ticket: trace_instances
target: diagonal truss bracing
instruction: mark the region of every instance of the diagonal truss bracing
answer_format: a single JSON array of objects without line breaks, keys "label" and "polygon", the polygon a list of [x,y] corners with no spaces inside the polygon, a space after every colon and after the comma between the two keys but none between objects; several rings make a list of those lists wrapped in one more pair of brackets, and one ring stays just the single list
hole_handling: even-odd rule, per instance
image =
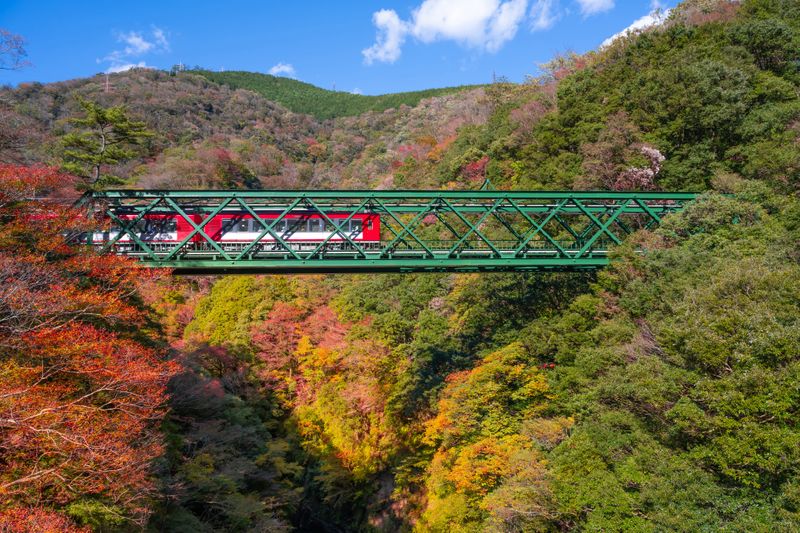
[{"label": "diagonal truss bracing", "polygon": [[[523,271],[596,269],[607,264],[609,247],[619,243],[634,230],[657,227],[664,216],[679,210],[697,196],[693,193],[672,192],[448,191],[215,191],[117,190],[91,193],[90,202],[94,210],[109,219],[113,229],[104,240],[94,236],[91,242],[109,252],[136,257],[149,266],[174,268],[177,273],[201,273],[250,272],[257,273],[415,271]],[[247,243],[229,244],[207,229],[221,216],[254,218],[255,232]],[[178,219],[189,230],[172,240],[149,241],[137,229],[137,223],[151,219]],[[293,236],[292,223],[300,217],[320,218],[328,232],[312,243]],[[364,239],[346,229],[353,216],[369,214],[377,218],[380,230],[377,238]]]}]

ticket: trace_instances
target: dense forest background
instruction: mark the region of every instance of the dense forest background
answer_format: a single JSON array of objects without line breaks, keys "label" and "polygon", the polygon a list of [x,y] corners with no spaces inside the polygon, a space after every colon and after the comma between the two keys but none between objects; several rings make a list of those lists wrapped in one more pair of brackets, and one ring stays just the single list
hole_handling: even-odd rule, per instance
[{"label": "dense forest background", "polygon": [[[599,51],[556,58],[526,84],[504,83],[385,97],[345,97],[297,82],[248,73],[132,71],[110,76],[0,89],[0,266],[5,288],[23,278],[10,254],[25,241],[30,260],[86,314],[53,320],[90,327],[96,345],[84,349],[101,355],[125,341],[153,370],[136,381],[147,394],[146,412],[110,416],[109,434],[127,456],[157,457],[132,480],[136,498],[108,479],[80,469],[80,454],[50,470],[55,452],[27,484],[16,483],[27,463],[83,411],[51,419],[46,439],[9,456],[25,434],[1,421],[0,517],[21,531],[58,519],[59,529],[87,527],[97,531],[795,531],[800,529],[800,5],[795,0],[688,0],[673,10],[664,24],[615,41]],[[478,188],[485,178],[501,189],[638,189],[707,191],[692,205],[656,230],[639,232],[615,251],[612,266],[597,274],[235,276],[222,278],[125,278],[115,265],[112,280],[91,269],[91,261],[61,249],[56,255],[17,223],[30,215],[13,169],[64,164],[65,139],[79,130],[88,100],[104,107],[122,106],[153,134],[142,138],[139,153],[107,169],[131,188]],[[22,344],[5,343],[0,386],[26,377],[37,386],[0,395],[5,414],[40,386],[23,362],[51,337],[33,335]],[[15,338],[4,309],[19,304],[12,292],[0,290],[0,340]],[[58,383],[66,400],[91,385],[93,377],[65,374]],[[114,309],[81,296],[88,285],[113,296]],[[35,185],[53,190],[65,178],[40,170]],[[76,359],[83,353],[65,340],[49,357]],[[62,214],[74,226],[85,224],[76,213]],[[69,437],[79,444],[102,434]]]}]

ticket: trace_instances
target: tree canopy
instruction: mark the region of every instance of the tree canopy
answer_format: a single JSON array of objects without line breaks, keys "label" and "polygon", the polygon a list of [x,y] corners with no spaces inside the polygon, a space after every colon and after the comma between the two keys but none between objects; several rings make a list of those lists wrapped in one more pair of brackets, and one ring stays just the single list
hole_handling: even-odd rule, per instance
[{"label": "tree canopy", "polygon": [[88,189],[99,189],[124,183],[119,177],[108,173],[109,167],[126,162],[138,154],[146,140],[154,135],[147,129],[145,122],[133,120],[123,106],[116,106],[105,108],[94,102],[79,97],[79,104],[86,116],[67,120],[74,130],[67,133],[61,138],[63,166],[65,171],[81,178]]}]

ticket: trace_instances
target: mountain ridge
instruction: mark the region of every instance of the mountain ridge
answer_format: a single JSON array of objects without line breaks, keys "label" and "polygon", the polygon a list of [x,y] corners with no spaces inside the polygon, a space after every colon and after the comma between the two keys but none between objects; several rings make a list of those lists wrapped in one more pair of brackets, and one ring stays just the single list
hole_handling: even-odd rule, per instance
[{"label": "mountain ridge", "polygon": [[368,111],[383,111],[403,105],[415,106],[424,98],[446,95],[481,87],[483,85],[469,85],[426,89],[415,91],[407,91],[377,95],[364,95],[342,91],[334,91],[322,88],[315,85],[290,78],[248,71],[231,71],[215,72],[201,69],[188,71],[202,76],[211,81],[236,89],[248,89],[297,113],[309,114],[321,120],[350,116],[356,116]]}]

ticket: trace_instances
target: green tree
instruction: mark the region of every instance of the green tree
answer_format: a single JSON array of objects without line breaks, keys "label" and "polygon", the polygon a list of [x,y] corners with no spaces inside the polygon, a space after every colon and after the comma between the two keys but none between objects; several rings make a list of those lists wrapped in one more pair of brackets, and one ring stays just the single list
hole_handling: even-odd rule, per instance
[{"label": "green tree", "polygon": [[108,172],[108,167],[131,160],[139,154],[146,139],[153,136],[153,132],[148,131],[144,122],[133,120],[129,117],[123,105],[105,108],[94,102],[79,97],[78,101],[85,114],[84,118],[75,118],[68,120],[76,129],[65,134],[60,141],[63,147],[62,157],[64,170],[82,178],[87,189],[98,190],[110,185],[122,183],[122,179]]}]

